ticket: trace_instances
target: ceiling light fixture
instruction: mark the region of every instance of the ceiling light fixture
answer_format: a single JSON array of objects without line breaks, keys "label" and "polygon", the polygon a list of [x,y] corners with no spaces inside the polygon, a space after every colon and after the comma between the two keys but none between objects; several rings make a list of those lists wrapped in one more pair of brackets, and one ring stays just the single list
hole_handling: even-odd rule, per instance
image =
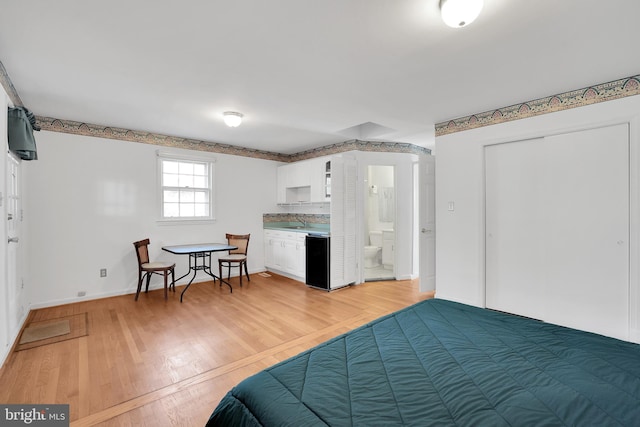
[{"label": "ceiling light fixture", "polygon": [[241,124],[243,116],[244,115],[238,112],[237,112],[228,111],[223,113],[224,121],[227,126],[232,127],[237,127]]},{"label": "ceiling light fixture", "polygon": [[468,25],[476,19],[480,13],[483,7],[483,0],[440,0],[440,8],[442,18],[446,25],[455,28],[460,28]]}]

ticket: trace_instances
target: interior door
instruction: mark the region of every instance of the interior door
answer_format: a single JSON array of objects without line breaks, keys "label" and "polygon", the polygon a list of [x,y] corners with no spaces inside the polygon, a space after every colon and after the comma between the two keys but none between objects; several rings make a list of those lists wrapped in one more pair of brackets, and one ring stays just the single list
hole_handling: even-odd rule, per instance
[{"label": "interior door", "polygon": [[485,147],[486,225],[486,235],[485,239],[486,251],[486,307],[538,319],[545,318],[544,302],[547,297],[542,288],[545,282],[544,266],[547,253],[544,249],[545,240],[542,234],[545,230],[543,209],[547,206],[544,200],[544,185],[541,177],[546,175],[544,159],[543,138],[489,146]]},{"label": "interior door", "polygon": [[548,137],[546,143],[551,151],[548,184],[553,190],[548,192],[547,203],[553,210],[553,221],[549,221],[548,238],[547,286],[552,297],[547,302],[547,321],[559,324],[628,339],[629,271],[629,129],[627,124],[607,127]]},{"label": "interior door", "polygon": [[548,137],[543,139],[490,146],[485,148],[486,228],[486,306],[551,322],[628,340],[629,324],[629,129],[627,123]]},{"label": "interior door", "polygon": [[333,157],[331,161],[331,202],[330,206],[331,220],[330,229],[331,233],[330,246],[330,285],[331,289],[354,283],[357,279],[356,241],[357,219],[357,208],[356,203],[357,191],[357,163],[355,157],[347,155]]},{"label": "interior door", "polygon": [[20,161],[12,154],[8,152],[7,163],[6,188],[7,192],[6,196],[7,210],[6,226],[7,234],[7,249],[6,253],[7,261],[7,288],[8,320],[9,336],[13,336],[13,332],[16,331],[20,321],[24,313],[24,305],[21,298],[22,292],[22,281],[19,274],[20,270],[20,252],[19,248],[20,242],[21,207],[20,188]]},{"label": "interior door", "polygon": [[419,287],[421,292],[435,290],[435,279],[436,275],[435,266],[435,159],[433,156],[423,156],[418,166],[419,180],[418,184],[419,196],[418,204],[419,206],[419,231],[418,235],[419,243]]}]

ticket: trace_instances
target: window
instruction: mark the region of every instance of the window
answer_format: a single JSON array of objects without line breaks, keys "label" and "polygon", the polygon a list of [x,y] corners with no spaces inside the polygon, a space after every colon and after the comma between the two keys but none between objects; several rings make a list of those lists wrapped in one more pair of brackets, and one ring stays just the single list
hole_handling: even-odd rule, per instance
[{"label": "window", "polygon": [[213,160],[174,156],[167,154],[158,153],[158,163],[160,187],[160,199],[161,219],[168,220],[206,220],[213,219]]}]

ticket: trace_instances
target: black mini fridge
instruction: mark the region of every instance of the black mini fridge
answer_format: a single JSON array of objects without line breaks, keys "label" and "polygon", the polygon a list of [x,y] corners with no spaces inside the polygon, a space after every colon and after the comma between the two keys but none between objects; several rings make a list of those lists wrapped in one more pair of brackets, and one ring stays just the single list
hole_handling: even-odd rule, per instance
[{"label": "black mini fridge", "polygon": [[305,239],[306,251],[306,284],[312,287],[328,290],[330,289],[330,237],[325,235],[320,235],[308,234]]}]

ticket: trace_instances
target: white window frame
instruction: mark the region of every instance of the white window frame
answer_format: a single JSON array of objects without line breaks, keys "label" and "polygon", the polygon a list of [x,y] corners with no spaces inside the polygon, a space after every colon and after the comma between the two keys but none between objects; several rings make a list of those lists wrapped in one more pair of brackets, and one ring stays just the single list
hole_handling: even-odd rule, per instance
[{"label": "white window frame", "polygon": [[[167,224],[177,224],[175,223],[188,224],[209,223],[215,221],[215,164],[216,160],[215,157],[204,155],[187,155],[161,151],[157,151],[157,210],[159,218],[157,222]],[[181,188],[179,187],[165,187],[163,184],[163,161],[190,162],[204,164],[208,167],[209,205],[209,216],[169,217],[164,217],[164,192],[165,188]]]}]

